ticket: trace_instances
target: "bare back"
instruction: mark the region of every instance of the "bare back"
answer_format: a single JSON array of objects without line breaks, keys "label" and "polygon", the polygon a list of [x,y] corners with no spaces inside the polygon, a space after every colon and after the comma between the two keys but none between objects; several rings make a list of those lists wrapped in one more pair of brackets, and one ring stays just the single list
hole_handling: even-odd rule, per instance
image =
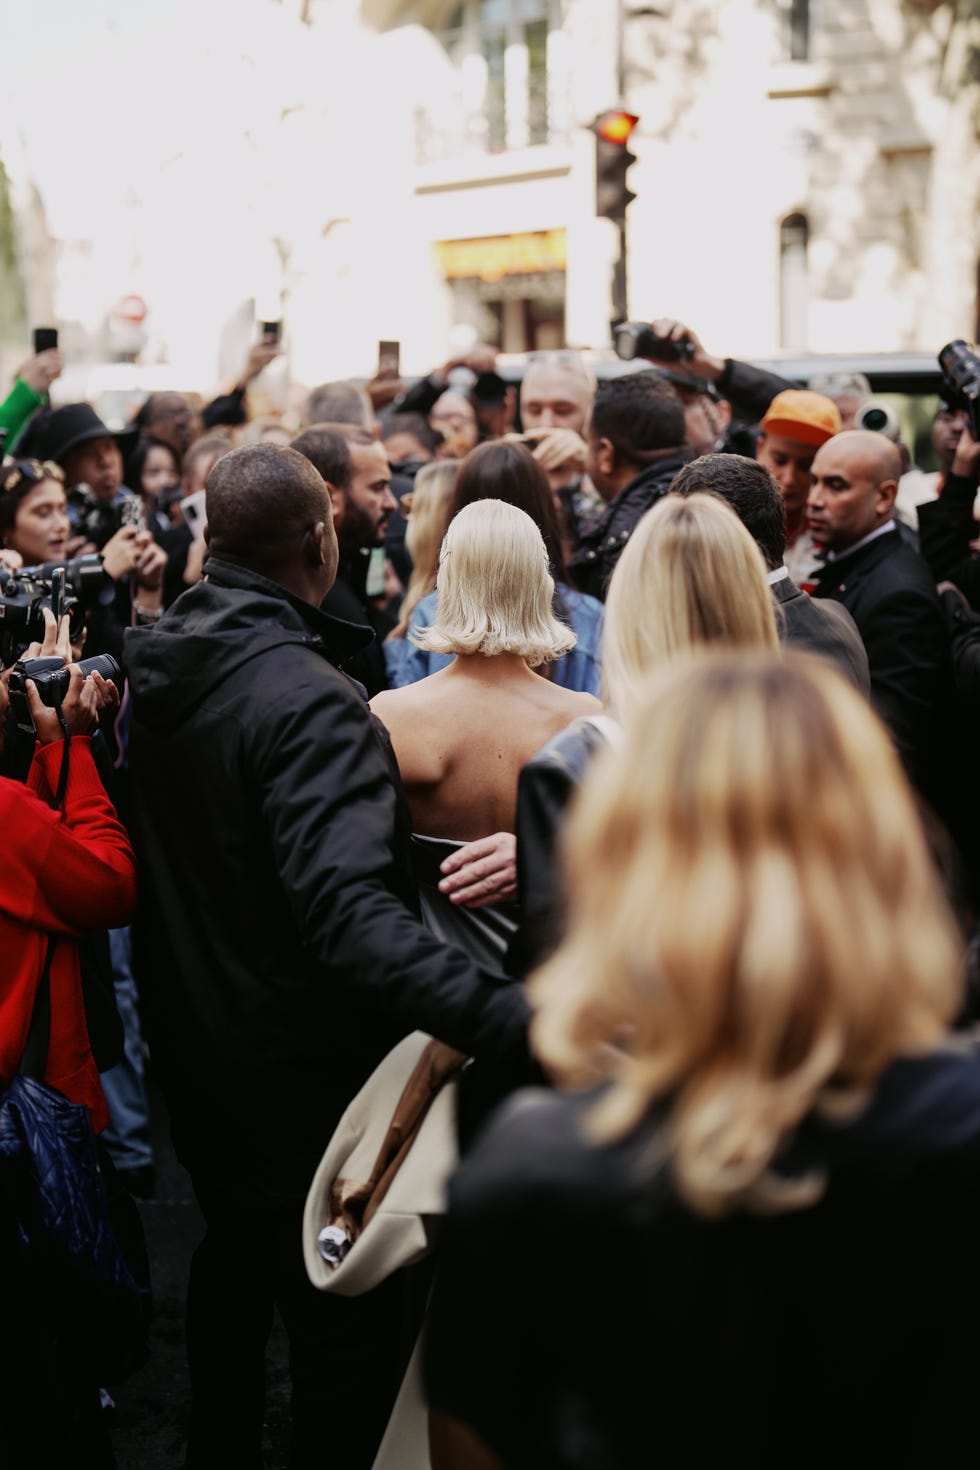
[{"label": "bare back", "polygon": [[407,795],[414,829],[429,836],[471,841],[498,831],[514,831],[519,770],[544,744],[576,718],[601,713],[601,703],[591,695],[564,690],[536,674],[512,654],[488,658],[476,655],[458,657],[451,666],[403,689],[380,693],[370,705],[389,730]]}]

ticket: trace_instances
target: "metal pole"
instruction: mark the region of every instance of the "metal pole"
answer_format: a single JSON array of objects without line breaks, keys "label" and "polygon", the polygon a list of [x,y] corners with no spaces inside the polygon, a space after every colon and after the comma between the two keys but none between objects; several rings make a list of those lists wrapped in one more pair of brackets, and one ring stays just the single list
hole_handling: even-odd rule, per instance
[{"label": "metal pole", "polygon": [[[627,241],[626,222],[625,217],[618,222],[618,234],[619,252],[613,268],[612,279],[612,301],[614,321],[628,321],[627,272]],[[616,86],[619,105],[625,107],[625,0],[616,0]]]}]

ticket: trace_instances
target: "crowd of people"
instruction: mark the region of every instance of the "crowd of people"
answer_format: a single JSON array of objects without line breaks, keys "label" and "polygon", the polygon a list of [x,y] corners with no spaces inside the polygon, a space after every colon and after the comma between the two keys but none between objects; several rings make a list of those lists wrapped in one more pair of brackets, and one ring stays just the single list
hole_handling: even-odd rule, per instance
[{"label": "crowd of people", "polygon": [[[249,389],[278,348],[263,336],[231,391],[203,405],[177,393],[153,394],[124,432],[111,432],[90,405],[47,402],[62,363],[56,348],[30,359],[0,409],[7,454],[0,475],[0,796],[5,812],[0,909],[0,1259],[34,1356],[5,1349],[0,1444],[4,1465],[116,1464],[98,1403],[119,1363],[84,1346],[95,1291],[59,1289],[60,1313],[35,1317],[31,1301],[54,1269],[25,1166],[7,1146],[4,1106],[25,1075],[86,1110],[101,1161],[95,1196],[137,1296],[152,1287],[132,1203],[155,1189],[146,1072],[148,1057],[206,1225],[187,1282],[188,1467],[261,1467],[265,1352],[276,1308],[290,1340],[292,1470],[334,1461],[353,1470],[599,1470],[738,1453],[758,1464],[977,1463],[980,1441],[970,1395],[977,1359],[953,1327],[969,1309],[972,1235],[980,1220],[980,1062],[967,1033],[977,1015],[980,813],[975,801],[980,642],[977,417],[954,383],[945,384],[932,436],[940,471],[918,470],[889,417],[867,429],[868,382],[844,374],[802,386],[707,350],[691,327],[665,318],[648,325],[660,356],[597,383],[577,352],[532,353],[516,393],[483,346],[408,385],[386,363],[373,380],[314,387],[299,425],[250,418]],[[345,1108],[400,1039],[420,1030],[458,1053],[460,1164],[429,1256],[352,1299],[314,1289],[304,1265],[303,1212],[312,1178]],[[421,1332],[427,1433],[393,1448],[386,1427]],[[141,1362],[146,1313],[128,1320],[125,1365]],[[6,763],[26,737],[25,781]]]}]

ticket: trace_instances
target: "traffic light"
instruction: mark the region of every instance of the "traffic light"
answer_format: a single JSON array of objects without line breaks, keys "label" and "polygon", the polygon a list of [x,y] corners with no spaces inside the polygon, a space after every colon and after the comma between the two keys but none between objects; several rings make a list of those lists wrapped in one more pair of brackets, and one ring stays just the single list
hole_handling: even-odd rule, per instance
[{"label": "traffic light", "polygon": [[628,187],[626,177],[629,167],[637,160],[628,145],[630,137],[639,120],[637,116],[620,109],[606,111],[598,116],[592,126],[596,141],[596,215],[618,222],[624,222],[628,205],[636,196]]}]

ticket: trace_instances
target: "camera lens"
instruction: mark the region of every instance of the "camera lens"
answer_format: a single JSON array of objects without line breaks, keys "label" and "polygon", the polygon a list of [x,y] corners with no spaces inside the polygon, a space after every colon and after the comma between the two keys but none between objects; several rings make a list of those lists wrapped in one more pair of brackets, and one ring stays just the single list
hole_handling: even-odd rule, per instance
[{"label": "camera lens", "polygon": [[881,408],[868,408],[863,415],[863,425],[866,430],[877,432],[881,432],[887,427],[888,421],[887,415]]}]

